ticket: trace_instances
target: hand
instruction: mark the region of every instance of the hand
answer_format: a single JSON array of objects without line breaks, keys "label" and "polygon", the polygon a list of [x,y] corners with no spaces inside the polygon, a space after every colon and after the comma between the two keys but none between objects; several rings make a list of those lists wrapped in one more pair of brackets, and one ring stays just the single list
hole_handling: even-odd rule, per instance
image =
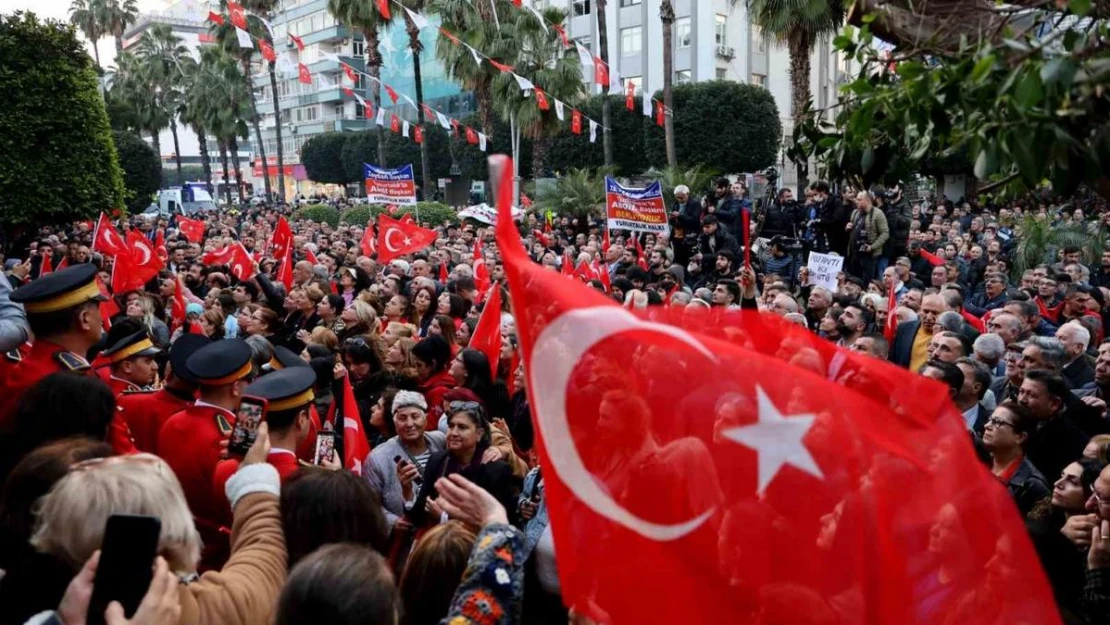
[{"label": "hand", "polygon": [[302,329],[295,334],[297,339],[303,342],[307,342],[310,336],[309,331]]},{"label": "hand", "polygon": [[482,455],[481,464],[485,464],[497,461],[503,459],[503,454],[499,448],[489,446]]},{"label": "hand", "polygon": [[1097,397],[1089,396],[1081,399],[1082,402],[1098,410],[1101,416],[1105,417],[1107,413],[1107,405],[1105,401]]},{"label": "hand", "polygon": [[25,279],[30,272],[31,268],[30,259],[21,264],[14,267],[10,273],[20,279]]},{"label": "hand", "polygon": [[348,374],[346,367],[342,363],[338,362],[333,366],[333,376],[335,380],[340,380]]},{"label": "hand", "polygon": [[[397,467],[398,478],[403,490],[411,491],[414,480],[420,476],[418,467],[414,463],[403,460]],[[406,496],[405,499],[410,499],[412,496]]]},{"label": "hand", "polygon": [[229,439],[225,438],[218,443],[220,449],[219,454],[219,458],[222,460],[226,460],[229,456],[228,447],[229,443]]},{"label": "hand", "polygon": [[336,471],[342,468],[340,461],[335,457],[334,450],[330,457],[325,455],[325,456],[321,458],[321,466],[326,469],[332,471]]},{"label": "hand", "polygon": [[1088,554],[1088,569],[1098,569],[1110,567],[1110,521],[1103,520],[1092,528],[1091,539],[1091,544]]},{"label": "hand", "polygon": [[255,440],[240,464],[240,467],[252,464],[262,463],[266,461],[271,448],[270,441],[268,435],[268,423],[262,422],[258,428]]},{"label": "hand", "polygon": [[60,620],[66,625],[85,625],[88,608],[100,555],[100,551],[96,550],[68,586],[57,610]]},{"label": "hand", "polygon": [[533,518],[538,508],[538,504],[534,503],[530,500],[525,500],[520,506],[520,512],[522,519],[529,520]]},{"label": "hand", "polygon": [[508,436],[511,436],[508,425],[503,418],[494,418],[492,421],[492,426],[496,428]]},{"label": "hand", "polygon": [[395,523],[393,531],[398,532],[410,533],[416,528],[409,520],[404,517],[399,517]]},{"label": "hand", "polygon": [[468,480],[460,474],[456,473],[446,478],[440,478],[436,483],[436,488],[440,495],[437,501],[438,506],[450,516],[476,528],[481,528],[494,523],[507,523],[507,514],[504,507],[487,491]]},{"label": "hand", "polygon": [[1096,514],[1087,514],[1085,515],[1075,515],[1069,518],[1060,531],[1066,538],[1074,544],[1080,547],[1085,547],[1089,545],[1093,529],[1099,520]]},{"label": "hand", "polygon": [[169,569],[165,559],[160,556],[156,560],[155,571],[150,585],[133,617],[129,620],[125,618],[123,607],[116,600],[110,603],[105,614],[106,625],[176,625],[180,618],[181,610],[178,587],[178,579]]}]

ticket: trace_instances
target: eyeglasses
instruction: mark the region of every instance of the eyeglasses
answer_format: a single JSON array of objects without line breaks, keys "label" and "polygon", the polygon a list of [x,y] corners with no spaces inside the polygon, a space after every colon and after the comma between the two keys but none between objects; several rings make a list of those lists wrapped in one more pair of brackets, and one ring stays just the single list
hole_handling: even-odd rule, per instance
[{"label": "eyeglasses", "polygon": [[344,340],[344,346],[347,347],[357,346],[360,347],[367,347],[368,345],[365,339],[358,337],[354,337]]},{"label": "eyeglasses", "polygon": [[1014,424],[1008,422],[1000,418],[992,417],[986,422],[986,426],[993,427],[1000,427],[1005,426],[1010,428],[1016,432]]}]

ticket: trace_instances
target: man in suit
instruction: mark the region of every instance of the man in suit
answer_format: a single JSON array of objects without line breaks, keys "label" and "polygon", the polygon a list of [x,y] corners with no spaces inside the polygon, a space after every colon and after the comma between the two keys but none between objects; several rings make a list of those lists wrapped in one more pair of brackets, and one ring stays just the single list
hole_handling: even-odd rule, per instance
[{"label": "man in suit", "polygon": [[918,319],[900,324],[897,329],[891,349],[891,362],[914,371],[918,370],[929,360],[928,347],[932,337],[932,331],[940,314],[950,310],[944,298],[939,295],[935,294],[923,298]]},{"label": "man in suit", "polygon": [[955,403],[962,413],[967,427],[977,435],[981,437],[990,413],[981,403],[990,387],[992,378],[988,367],[984,364],[971,358],[964,357],[959,359],[956,364],[964,375],[964,382],[955,399]]},{"label": "man in suit", "polygon": [[1057,330],[1055,335],[1063,344],[1067,356],[1067,362],[1061,372],[1072,389],[1078,389],[1095,380],[1095,371],[1087,356],[1086,351],[1090,341],[1090,333],[1083,325],[1076,321],[1070,321],[1060,326]]},{"label": "man in suit", "polygon": [[1065,380],[1061,376],[1043,369],[1027,370],[1019,392],[1019,403],[1028,409],[1039,423],[1025,444],[1026,456],[1043,475],[1059,475],[1065,466],[1079,458],[1090,438],[1070,419],[1064,416],[1065,405],[1071,393]]}]

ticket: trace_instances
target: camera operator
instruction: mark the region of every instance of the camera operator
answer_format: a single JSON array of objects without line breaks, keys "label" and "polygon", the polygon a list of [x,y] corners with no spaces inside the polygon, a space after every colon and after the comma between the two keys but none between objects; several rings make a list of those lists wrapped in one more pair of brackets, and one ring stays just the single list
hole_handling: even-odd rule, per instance
[{"label": "camera operator", "polygon": [[851,214],[850,220],[844,230],[849,236],[849,253],[848,258],[849,272],[867,282],[875,278],[877,261],[882,253],[883,247],[889,238],[889,232],[885,214],[880,210],[875,209],[873,199],[869,192],[861,191],[856,198],[856,208]]},{"label": "camera operator", "polygon": [[905,200],[900,183],[884,190],[880,188],[876,189],[875,195],[882,198],[881,207],[886,217],[890,235],[883,255],[878,264],[877,273],[881,275],[891,259],[908,256],[909,234],[913,218],[911,205]]},{"label": "camera operator", "polygon": [[841,203],[832,193],[828,181],[818,180],[811,185],[812,201],[804,213],[806,228],[805,238],[811,250],[823,253],[832,251],[844,256],[848,247],[848,231],[846,226],[849,222],[851,207]]},{"label": "camera operator", "polygon": [[791,238],[796,237],[800,218],[799,206],[793,196],[792,190],[785,187],[779,190],[775,201],[767,205],[759,214],[757,236],[772,239],[778,236]]},{"label": "camera operator", "polygon": [[683,266],[687,265],[697,246],[701,227],[702,206],[700,202],[691,196],[689,188],[685,185],[677,185],[674,190],[675,203],[671,209],[670,216],[674,254],[674,262]]}]

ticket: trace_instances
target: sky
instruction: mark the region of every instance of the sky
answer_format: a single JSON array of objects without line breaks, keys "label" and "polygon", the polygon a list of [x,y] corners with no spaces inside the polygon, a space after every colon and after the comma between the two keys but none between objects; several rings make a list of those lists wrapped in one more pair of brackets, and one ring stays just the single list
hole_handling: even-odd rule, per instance
[{"label": "sky", "polygon": [[[71,3],[70,0],[0,0],[0,14],[8,14],[21,10],[33,12],[41,18],[50,18],[64,21],[68,20],[68,10]],[[110,38],[100,40],[98,47],[102,66],[107,67],[113,64],[115,55],[114,41]],[[170,4],[163,0],[138,0],[138,8],[141,13],[161,9]],[[91,56],[92,52],[91,45],[82,35],[82,39]]]}]

